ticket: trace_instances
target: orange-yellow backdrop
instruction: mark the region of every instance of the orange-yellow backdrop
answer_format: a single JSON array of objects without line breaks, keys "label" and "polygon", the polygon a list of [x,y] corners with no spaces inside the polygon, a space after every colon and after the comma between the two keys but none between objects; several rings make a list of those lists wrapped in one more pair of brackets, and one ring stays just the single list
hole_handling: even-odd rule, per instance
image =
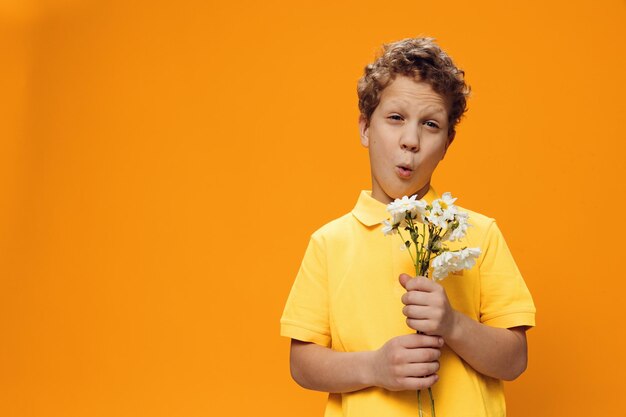
[{"label": "orange-yellow backdrop", "polygon": [[321,416],[325,396],[299,388],[288,376],[288,340],[279,337],[279,316],[311,231],[352,208],[359,190],[370,187],[366,151],[358,145],[355,82],[381,43],[419,34],[433,35],[466,72],[474,94],[456,140],[433,181],[438,189],[460,195],[460,204],[497,218],[539,307],[537,328],[530,332],[530,368],[518,381],[506,384],[510,416],[622,416],[625,363],[623,254],[624,158],[626,5],[622,0],[491,2],[445,1],[245,2],[187,1],[4,1],[0,7],[2,120],[0,127],[0,416]]}]

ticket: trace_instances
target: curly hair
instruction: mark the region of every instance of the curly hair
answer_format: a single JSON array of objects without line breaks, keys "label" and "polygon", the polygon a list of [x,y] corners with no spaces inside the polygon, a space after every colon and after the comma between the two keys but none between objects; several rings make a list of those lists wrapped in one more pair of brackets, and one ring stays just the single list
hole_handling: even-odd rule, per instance
[{"label": "curly hair", "polygon": [[452,60],[435,42],[434,38],[422,37],[405,39],[383,45],[381,55],[372,63],[367,65],[364,70],[364,75],[358,80],[357,89],[359,101],[359,109],[368,126],[372,115],[379,103],[382,92],[397,75],[409,76],[426,82],[431,85],[434,91],[444,97],[449,104],[448,135],[453,134],[456,126],[467,109],[467,99],[470,93],[470,87],[464,81],[464,71],[455,66]]}]

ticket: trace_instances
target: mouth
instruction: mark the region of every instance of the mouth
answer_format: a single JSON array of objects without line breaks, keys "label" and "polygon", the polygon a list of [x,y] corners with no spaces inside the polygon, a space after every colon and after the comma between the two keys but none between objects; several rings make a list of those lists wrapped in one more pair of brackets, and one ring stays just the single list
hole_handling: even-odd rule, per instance
[{"label": "mouth", "polygon": [[413,173],[413,169],[407,165],[397,165],[396,168],[396,172],[399,177],[404,178],[409,178],[411,177]]}]

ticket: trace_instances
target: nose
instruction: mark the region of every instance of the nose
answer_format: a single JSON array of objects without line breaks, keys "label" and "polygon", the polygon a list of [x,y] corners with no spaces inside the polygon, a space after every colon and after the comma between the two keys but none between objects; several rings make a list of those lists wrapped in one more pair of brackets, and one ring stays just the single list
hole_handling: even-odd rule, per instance
[{"label": "nose", "polygon": [[408,126],[403,132],[401,137],[400,144],[402,150],[408,151],[414,153],[420,150],[420,129],[419,125],[415,126]]}]

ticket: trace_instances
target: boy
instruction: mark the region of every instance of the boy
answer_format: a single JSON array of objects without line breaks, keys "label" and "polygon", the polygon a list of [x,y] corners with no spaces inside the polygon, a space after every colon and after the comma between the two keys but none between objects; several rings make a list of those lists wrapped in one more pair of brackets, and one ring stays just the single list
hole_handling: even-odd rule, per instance
[{"label": "boy", "polygon": [[[397,237],[383,236],[381,222],[389,217],[385,205],[397,198],[414,195],[429,202],[439,197],[430,184],[431,176],[455,137],[455,127],[466,110],[466,100],[469,90],[463,74],[431,38],[416,38],[385,45],[383,53],[375,62],[367,66],[358,86],[361,142],[369,151],[372,185],[372,192],[362,192],[352,212],[327,224],[313,234],[281,318],[281,334],[292,339],[290,360],[292,376],[303,387],[330,393],[325,416],[417,417],[418,408],[415,390],[432,387],[437,415],[441,417],[482,416],[505,416],[505,407],[502,380],[513,380],[525,370],[527,362],[526,328],[534,325],[535,308],[532,299],[494,220],[468,210],[471,227],[463,241],[453,243],[449,248],[480,247],[482,252],[474,268],[449,276],[439,283],[404,273],[413,269],[411,258],[400,249],[401,243]],[[431,415],[427,395],[422,395],[424,415]]]}]

